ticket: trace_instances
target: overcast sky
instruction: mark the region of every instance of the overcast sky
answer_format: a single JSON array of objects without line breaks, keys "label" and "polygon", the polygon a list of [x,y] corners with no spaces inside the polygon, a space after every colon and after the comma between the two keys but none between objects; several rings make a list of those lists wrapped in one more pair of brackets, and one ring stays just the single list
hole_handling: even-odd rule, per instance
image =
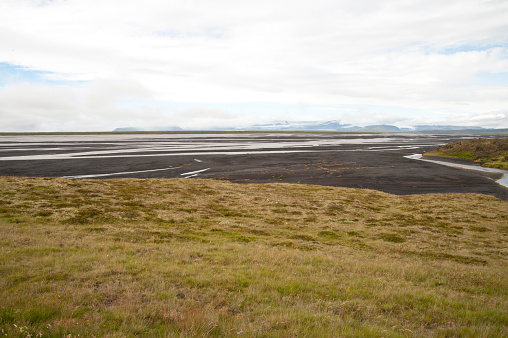
[{"label": "overcast sky", "polygon": [[386,124],[405,126],[420,124],[445,124],[508,128],[508,0],[311,0],[261,0],[251,1],[217,0],[171,1],[153,0],[0,0],[0,131],[106,131],[129,126],[144,127],[179,126],[183,128],[203,129],[218,126],[242,126],[274,120],[336,120],[357,125]]}]

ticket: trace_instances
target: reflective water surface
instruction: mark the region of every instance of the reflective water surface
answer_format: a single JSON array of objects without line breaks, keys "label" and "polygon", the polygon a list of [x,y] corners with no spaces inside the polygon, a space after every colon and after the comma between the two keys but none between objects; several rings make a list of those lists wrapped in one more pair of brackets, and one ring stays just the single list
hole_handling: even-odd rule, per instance
[{"label": "reflective water surface", "polygon": [[[268,154],[329,150],[394,151],[404,149],[417,149],[421,147],[447,143],[453,138],[449,136],[401,134],[342,134],[312,133],[278,134],[243,133],[241,134],[132,134],[66,135],[34,135],[0,136],[0,161],[4,161],[70,159],[165,156],[186,155],[223,155],[227,154],[236,155],[255,153]],[[355,145],[361,146],[352,148]]]},{"label": "reflective water surface", "polygon": [[503,186],[508,187],[508,172],[504,170],[493,168],[489,168],[473,165],[468,165],[448,162],[442,161],[432,160],[424,158],[422,154],[414,154],[412,155],[404,156],[405,158],[418,160],[442,165],[452,167],[478,171],[492,173],[496,173],[504,175],[500,179],[495,182]]}]

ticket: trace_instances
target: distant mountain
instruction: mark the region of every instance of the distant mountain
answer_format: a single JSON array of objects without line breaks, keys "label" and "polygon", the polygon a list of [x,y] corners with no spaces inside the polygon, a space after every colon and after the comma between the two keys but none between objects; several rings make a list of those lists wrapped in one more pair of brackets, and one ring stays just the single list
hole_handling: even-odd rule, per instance
[{"label": "distant mountain", "polygon": [[443,125],[415,125],[413,130],[416,131],[450,131],[471,130],[482,130],[486,128],[481,127],[469,126],[465,126]]},{"label": "distant mountain", "polygon": [[402,131],[398,127],[391,125],[371,125],[363,127],[354,126],[350,124],[341,124],[340,121],[334,120],[330,121],[306,121],[290,122],[286,121],[267,124],[259,124],[241,129],[250,130],[285,130],[292,131],[290,130],[299,131],[333,131],[356,132],[398,132]]},{"label": "distant mountain", "polygon": [[241,130],[273,130],[316,131],[331,131],[354,132],[434,132],[451,133],[455,132],[484,133],[507,133],[508,129],[497,129],[474,126],[437,125],[418,125],[406,128],[400,128],[396,126],[383,124],[381,125],[370,125],[362,127],[356,126],[349,124],[341,124],[340,121],[333,120],[331,121],[301,121],[293,122],[285,121],[266,124],[260,124],[241,128]]},{"label": "distant mountain", "polygon": [[[342,124],[337,120],[329,121],[275,121],[271,123],[250,125],[241,127],[231,128],[223,128],[219,127],[198,130],[216,131],[246,131],[330,131],[353,132],[429,132],[452,133],[468,132],[469,133],[507,133],[508,129],[489,129],[481,127],[469,126],[439,125],[418,125],[406,128],[402,128],[392,125],[370,125],[362,127],[356,126],[349,124]],[[117,128],[113,132],[132,132],[155,131],[183,131],[185,130],[177,126],[168,126],[166,127],[159,127],[147,128],[131,127]],[[187,131],[199,131],[196,129],[184,129]]]},{"label": "distant mountain", "polygon": [[354,127],[348,128],[348,130],[353,131],[375,132],[399,132],[402,130],[401,129],[395,126],[391,125],[368,125],[370,126],[360,127]]},{"label": "distant mountain", "polygon": [[241,128],[248,130],[320,130],[324,131],[328,130],[332,131],[341,130],[350,125],[343,125],[338,121],[290,121],[292,122],[284,121],[274,121],[276,122],[265,124],[258,124]]}]

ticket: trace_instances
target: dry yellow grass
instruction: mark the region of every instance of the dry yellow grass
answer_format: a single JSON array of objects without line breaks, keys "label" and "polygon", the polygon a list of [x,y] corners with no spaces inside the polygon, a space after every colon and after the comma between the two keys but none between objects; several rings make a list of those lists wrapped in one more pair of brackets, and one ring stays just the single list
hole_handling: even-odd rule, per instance
[{"label": "dry yellow grass", "polygon": [[220,181],[175,179],[167,180],[83,180],[1,177],[0,182],[0,328],[9,336],[203,336],[498,336],[506,334],[508,327],[508,271],[507,267],[508,203],[490,196],[470,194],[453,194],[396,196],[376,191],[288,184],[240,185]]}]

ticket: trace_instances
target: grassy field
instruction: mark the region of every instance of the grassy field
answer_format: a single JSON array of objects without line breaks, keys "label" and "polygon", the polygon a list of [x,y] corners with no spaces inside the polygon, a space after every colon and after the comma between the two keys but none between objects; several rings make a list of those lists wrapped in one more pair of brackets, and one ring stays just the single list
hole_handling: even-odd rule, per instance
[{"label": "grassy field", "polygon": [[501,337],[508,333],[508,203],[487,195],[456,194],[397,196],[375,191],[303,185],[275,184],[239,185],[221,181],[173,179],[139,179],[93,180],[0,177],[0,334],[12,337],[112,337],[135,336],[202,337],[211,336],[280,337],[297,336],[448,337],[452,336]]},{"label": "grassy field", "polygon": [[454,142],[438,147],[435,151],[429,152],[423,155],[430,156],[435,156],[454,157],[483,163],[483,166],[488,167],[508,170],[508,137],[503,138],[485,139],[479,138],[470,140],[466,140]]}]

